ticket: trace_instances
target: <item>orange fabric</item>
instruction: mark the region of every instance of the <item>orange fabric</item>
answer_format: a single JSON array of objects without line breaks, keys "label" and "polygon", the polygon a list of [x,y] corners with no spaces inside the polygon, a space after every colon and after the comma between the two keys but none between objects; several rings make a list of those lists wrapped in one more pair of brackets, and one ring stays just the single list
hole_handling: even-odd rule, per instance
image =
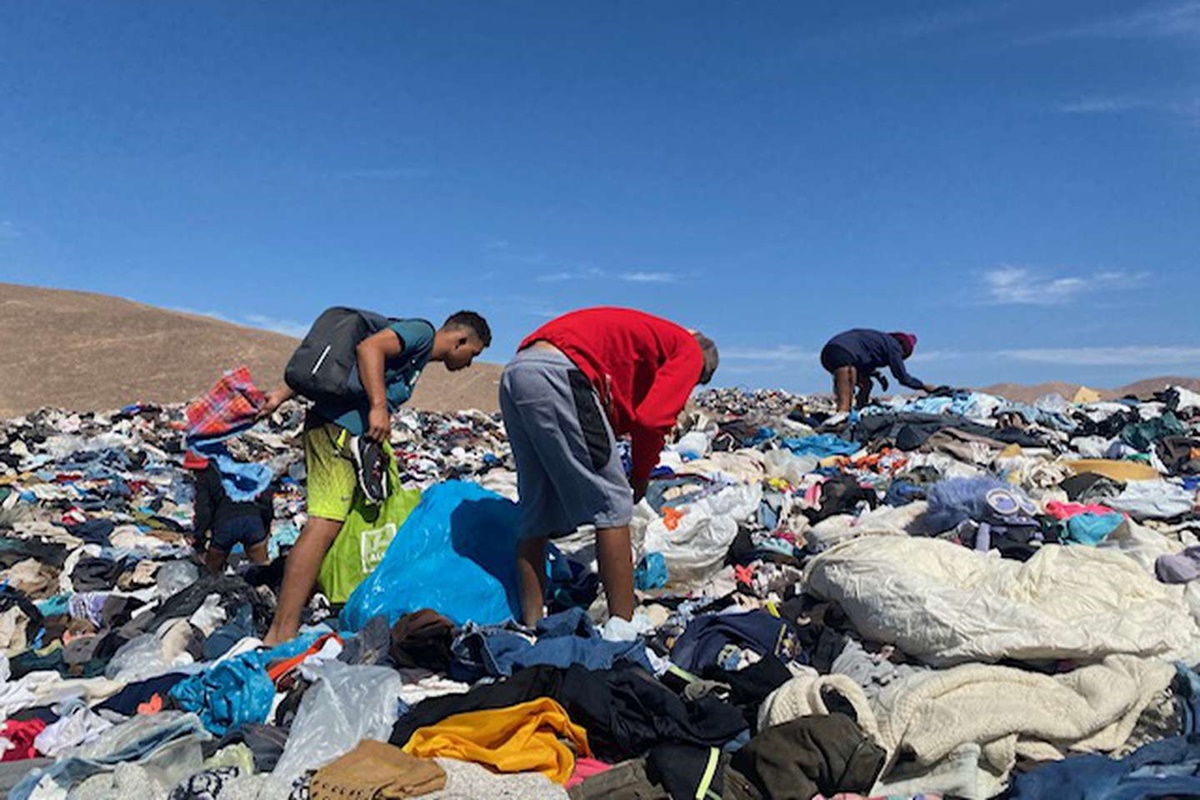
[{"label": "orange fabric", "polygon": [[664,507],[662,510],[662,515],[665,527],[670,531],[676,530],[681,519],[684,515],[684,512],[672,507]]},{"label": "orange fabric", "polygon": [[138,705],[137,710],[137,714],[142,715],[151,715],[159,713],[163,707],[163,701],[161,695],[156,693],[147,701]]},{"label": "orange fabric", "polygon": [[326,642],[332,638],[342,641],[341,637],[331,633],[318,638],[308,650],[294,657],[276,662],[270,665],[267,670],[267,674],[274,683],[297,667],[309,656],[320,651]]},{"label": "orange fabric", "polygon": [[[545,697],[511,707],[452,715],[438,724],[417,729],[402,750],[421,758],[446,757],[479,763],[502,773],[538,771],[559,784],[565,784],[573,772],[576,754],[588,757],[592,755],[585,730],[571,721],[563,708],[552,699]],[[571,746],[559,740],[564,738]]]}]

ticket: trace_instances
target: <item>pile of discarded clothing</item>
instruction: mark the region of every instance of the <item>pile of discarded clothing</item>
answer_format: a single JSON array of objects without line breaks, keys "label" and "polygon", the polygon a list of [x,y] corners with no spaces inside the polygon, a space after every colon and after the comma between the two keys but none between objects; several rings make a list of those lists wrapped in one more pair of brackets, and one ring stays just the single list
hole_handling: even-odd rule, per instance
[{"label": "pile of discarded clothing", "polygon": [[303,406],[288,402],[269,419],[224,435],[210,455],[253,467],[274,505],[269,565],[233,559],[222,575],[208,574],[192,549],[192,498],[183,458],[197,440],[195,418],[182,406],[135,406],[102,415],[44,411],[0,424],[0,789],[14,798],[786,798],[922,797],[1121,798],[1200,795],[1200,547],[1200,395],[1173,388],[1152,399],[1078,404],[1053,396],[1028,406],[969,391],[882,402],[831,426],[828,402],[779,392],[710,391],[698,396],[664,453],[632,524],[639,605],[632,621],[605,618],[590,531],[554,540],[547,569],[548,617],[532,629],[516,623],[516,481],[502,423],[495,415],[402,412],[392,420],[393,494],[382,504],[357,503],[326,563],[299,638],[275,648],[263,646],[288,550],[304,523]]}]

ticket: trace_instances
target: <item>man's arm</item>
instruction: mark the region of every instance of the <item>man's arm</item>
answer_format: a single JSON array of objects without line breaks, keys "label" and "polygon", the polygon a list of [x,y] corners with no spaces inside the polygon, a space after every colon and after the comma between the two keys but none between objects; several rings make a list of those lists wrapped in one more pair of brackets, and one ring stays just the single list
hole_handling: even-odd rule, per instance
[{"label": "man's arm", "polygon": [[256,419],[261,420],[273,414],[279,407],[284,402],[295,396],[295,392],[289,387],[285,385],[266,394],[266,402],[256,415]]},{"label": "man's arm", "polygon": [[356,348],[359,376],[368,398],[370,408],[367,419],[367,437],[382,442],[388,437],[390,430],[390,416],[387,404],[385,376],[385,363],[388,358],[395,358],[403,353],[403,343],[399,335],[390,328],[378,332],[360,342]]},{"label": "man's arm", "polygon": [[926,384],[912,376],[907,372],[904,361],[902,356],[892,352],[890,357],[889,368],[895,378],[903,385],[908,388],[919,391],[928,391]]},{"label": "man's arm", "polygon": [[658,462],[667,433],[671,430],[697,382],[703,366],[703,358],[698,348],[685,348],[678,352],[657,371],[653,384],[634,412],[632,433],[632,459],[631,482],[637,502],[644,495],[650,474]]}]

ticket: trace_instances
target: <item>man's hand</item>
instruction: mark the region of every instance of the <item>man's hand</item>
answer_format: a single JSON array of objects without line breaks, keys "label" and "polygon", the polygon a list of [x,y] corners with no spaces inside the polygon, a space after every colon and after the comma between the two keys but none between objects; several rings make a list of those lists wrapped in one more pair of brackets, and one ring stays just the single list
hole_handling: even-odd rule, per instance
[{"label": "man's hand", "polygon": [[368,413],[366,436],[374,441],[382,443],[390,438],[391,427],[390,422],[390,415],[386,406],[373,406]]},{"label": "man's hand", "polygon": [[266,402],[256,415],[256,419],[260,420],[268,417],[276,411],[282,403],[294,396],[294,392],[290,388],[284,387],[267,393],[266,398]]}]

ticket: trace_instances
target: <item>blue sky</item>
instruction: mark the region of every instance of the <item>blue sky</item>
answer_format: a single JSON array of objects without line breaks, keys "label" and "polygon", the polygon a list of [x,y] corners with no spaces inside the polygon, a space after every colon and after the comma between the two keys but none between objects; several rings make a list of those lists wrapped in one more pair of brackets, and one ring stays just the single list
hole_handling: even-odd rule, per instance
[{"label": "blue sky", "polygon": [[504,361],[518,340],[552,314],[591,304],[633,305],[706,330],[723,349],[717,384],[826,389],[815,354],[830,334],[854,326],[914,330],[922,338],[912,370],[926,381],[967,385],[1064,379],[1108,387],[1149,375],[1200,372],[1200,0],[1157,2],[585,2],[71,2],[7,0],[0,16],[0,280],[103,292],[295,333],[329,304],[359,305],[394,315],[438,318],[462,306],[490,317],[497,336],[490,360]]}]

